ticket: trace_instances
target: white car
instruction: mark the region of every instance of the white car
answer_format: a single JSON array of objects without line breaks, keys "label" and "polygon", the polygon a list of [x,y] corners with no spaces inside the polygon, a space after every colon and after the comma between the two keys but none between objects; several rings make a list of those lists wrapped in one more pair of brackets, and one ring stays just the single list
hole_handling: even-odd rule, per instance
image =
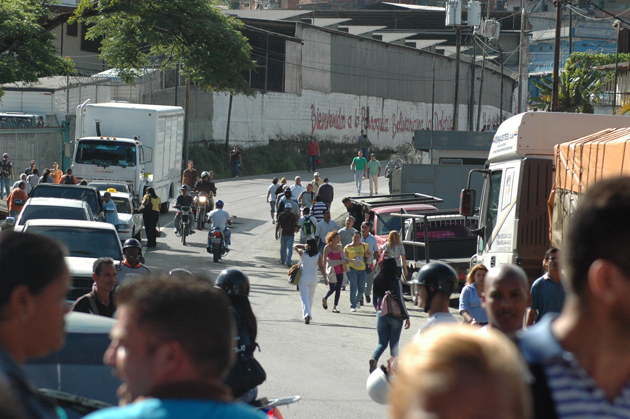
[{"label": "white car", "polygon": [[85,201],[72,199],[56,198],[30,198],[24,206],[21,212],[15,221],[15,231],[21,231],[28,220],[47,219],[78,220],[90,221],[94,221],[94,216],[90,207]]},{"label": "white car", "polygon": [[122,245],[115,227],[111,224],[103,222],[89,221],[42,219],[28,221],[24,227],[23,232],[45,235],[62,243],[68,248],[69,254],[65,259],[73,279],[72,290],[69,296],[69,300],[75,300],[79,297],[91,291],[93,282],[92,275],[93,264],[99,257],[110,257],[119,264],[123,259]]},{"label": "white car", "polygon": [[[121,240],[121,242],[133,237],[141,241],[142,235],[143,219],[141,214],[134,214],[133,211],[135,209],[133,197],[131,194],[124,192],[116,192],[111,194],[112,199],[116,205],[120,224],[116,227]],[[101,196],[107,191],[100,191]]]}]

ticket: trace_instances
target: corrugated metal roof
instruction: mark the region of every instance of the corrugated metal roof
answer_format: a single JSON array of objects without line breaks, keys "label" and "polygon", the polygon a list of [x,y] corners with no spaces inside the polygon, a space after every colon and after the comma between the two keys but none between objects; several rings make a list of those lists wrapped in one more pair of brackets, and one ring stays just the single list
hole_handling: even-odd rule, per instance
[{"label": "corrugated metal roof", "polygon": [[378,39],[389,43],[404,39],[417,34],[416,32],[404,33],[392,33],[380,32],[376,32],[372,35],[374,39]]},{"label": "corrugated metal roof", "polygon": [[301,16],[312,13],[309,11],[277,10],[221,10],[226,15],[242,18],[277,21],[278,20],[297,20]]},{"label": "corrugated metal roof", "polygon": [[383,4],[396,7],[399,8],[417,10],[440,11],[445,11],[445,7],[429,6],[422,5],[406,4],[396,3],[386,2],[382,2]]},{"label": "corrugated metal roof", "polygon": [[345,32],[346,30],[349,34],[356,35],[361,35],[380,30],[388,28],[386,26],[340,26],[338,29]]},{"label": "corrugated metal roof", "polygon": [[313,18],[315,19],[307,18],[302,18],[302,22],[309,23],[314,26],[327,28],[326,27],[336,26],[342,23],[352,21],[352,19],[348,18]]},{"label": "corrugated metal roof", "polygon": [[423,49],[431,47],[446,42],[446,40],[442,40],[438,39],[439,40],[406,40],[406,44],[415,44],[415,48],[419,49]]}]

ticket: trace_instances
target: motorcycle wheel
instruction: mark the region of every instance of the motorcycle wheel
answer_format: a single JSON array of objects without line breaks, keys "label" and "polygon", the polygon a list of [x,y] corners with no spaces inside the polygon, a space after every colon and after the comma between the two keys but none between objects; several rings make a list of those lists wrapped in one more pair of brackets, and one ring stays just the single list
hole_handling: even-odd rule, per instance
[{"label": "motorcycle wheel", "polygon": [[188,234],[188,225],[186,224],[185,223],[182,227],[181,241],[184,246],[186,245],[186,237]]},{"label": "motorcycle wheel", "polygon": [[203,220],[204,216],[201,210],[199,212],[197,215],[197,226],[198,230],[203,230]]},{"label": "motorcycle wheel", "polygon": [[215,248],[214,250],[213,248],[213,259],[214,263],[218,263],[218,262],[220,259],[220,250]]}]

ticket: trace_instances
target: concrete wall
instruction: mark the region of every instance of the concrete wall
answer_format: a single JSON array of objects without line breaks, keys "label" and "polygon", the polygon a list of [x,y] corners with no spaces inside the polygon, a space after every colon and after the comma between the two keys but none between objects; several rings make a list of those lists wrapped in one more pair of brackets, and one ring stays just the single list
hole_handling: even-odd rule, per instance
[{"label": "concrete wall", "polygon": [[302,83],[304,89],[314,90],[327,93],[331,92],[331,39],[332,35],[326,31],[315,30],[298,25],[297,30],[296,37],[302,39],[304,43],[302,49],[303,50],[301,63],[302,69]]},{"label": "concrete wall", "polygon": [[302,61],[302,44],[294,42],[285,42],[286,51],[285,54],[285,92],[299,95],[302,91],[302,69],[301,65]]}]

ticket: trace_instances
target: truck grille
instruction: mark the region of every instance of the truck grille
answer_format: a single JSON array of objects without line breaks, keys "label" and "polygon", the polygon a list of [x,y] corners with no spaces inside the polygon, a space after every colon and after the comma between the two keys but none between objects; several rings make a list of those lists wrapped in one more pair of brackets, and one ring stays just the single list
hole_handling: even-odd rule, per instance
[{"label": "truck grille", "polygon": [[74,276],[72,283],[72,289],[69,294],[68,299],[74,301],[80,297],[88,293],[92,290],[94,280],[90,277],[78,277]]}]

